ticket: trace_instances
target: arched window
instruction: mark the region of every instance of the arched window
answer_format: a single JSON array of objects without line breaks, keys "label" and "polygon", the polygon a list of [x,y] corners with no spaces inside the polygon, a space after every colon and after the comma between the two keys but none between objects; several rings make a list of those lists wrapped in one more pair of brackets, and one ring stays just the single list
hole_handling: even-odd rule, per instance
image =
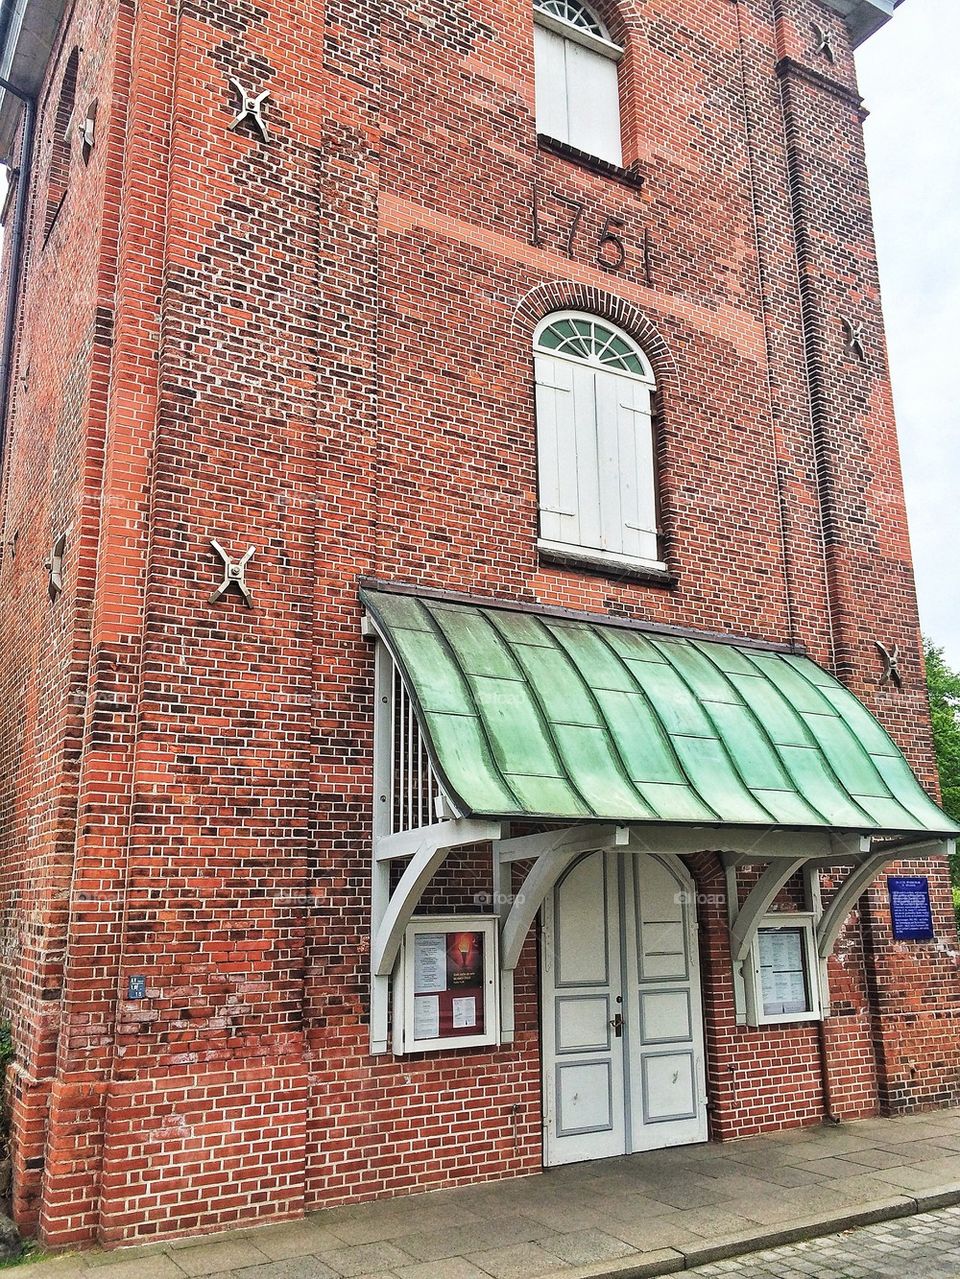
[{"label": "arched window", "polygon": [[79,49],[75,47],[70,54],[64,71],[54,123],[51,154],[48,178],[44,238],[49,236],[66,196],[69,181],[72,144],[73,115],[75,107],[79,61]]},{"label": "arched window", "polygon": [[537,131],[618,166],[622,163],[618,71],[617,64],[624,50],[612,41],[605,27],[586,5],[577,0],[534,0]]},{"label": "arched window", "polygon": [[534,338],[541,547],[568,551],[576,547],[593,558],[661,567],[658,535],[652,405],[655,381],[648,359],[628,335],[605,320],[575,311],[550,314],[539,326]]}]

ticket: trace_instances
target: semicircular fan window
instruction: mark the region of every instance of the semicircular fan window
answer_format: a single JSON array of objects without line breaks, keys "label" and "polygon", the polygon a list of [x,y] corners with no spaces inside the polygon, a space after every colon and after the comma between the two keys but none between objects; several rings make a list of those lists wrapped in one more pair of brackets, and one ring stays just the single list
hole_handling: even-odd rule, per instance
[{"label": "semicircular fan window", "polygon": [[579,29],[604,40],[609,40],[609,35],[601,23],[589,9],[575,0],[535,0],[534,9],[540,12],[559,19]]}]

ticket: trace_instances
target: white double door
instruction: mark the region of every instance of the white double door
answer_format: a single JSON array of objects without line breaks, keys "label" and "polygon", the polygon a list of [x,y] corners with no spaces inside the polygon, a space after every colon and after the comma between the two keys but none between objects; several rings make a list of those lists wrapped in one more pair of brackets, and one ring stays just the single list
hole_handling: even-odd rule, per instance
[{"label": "white double door", "polygon": [[587,854],[569,867],[544,904],[542,935],[542,1037],[544,1070],[545,1164],[554,1165],[707,1140],[702,1017],[693,884],[680,864],[667,857],[602,850]]}]

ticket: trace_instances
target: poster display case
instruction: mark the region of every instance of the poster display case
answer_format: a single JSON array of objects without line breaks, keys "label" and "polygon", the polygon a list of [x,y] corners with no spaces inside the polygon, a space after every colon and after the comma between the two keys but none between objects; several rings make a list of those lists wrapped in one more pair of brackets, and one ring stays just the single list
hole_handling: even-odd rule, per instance
[{"label": "poster display case", "polygon": [[744,969],[749,1024],[755,1025],[820,1019],[822,1015],[819,965],[816,948],[813,916],[809,914],[776,912],[761,919],[752,950],[751,964]]},{"label": "poster display case", "polygon": [[497,921],[488,916],[421,916],[413,919],[405,932],[394,988],[393,1019],[394,1052],[407,1053],[472,1047],[499,1043],[498,942]]}]

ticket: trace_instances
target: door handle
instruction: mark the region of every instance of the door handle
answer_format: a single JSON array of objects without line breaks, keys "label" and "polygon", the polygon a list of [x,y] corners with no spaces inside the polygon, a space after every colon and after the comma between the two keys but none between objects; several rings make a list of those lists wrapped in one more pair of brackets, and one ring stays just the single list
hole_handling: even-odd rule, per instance
[{"label": "door handle", "polygon": [[616,1037],[622,1037],[623,1031],[623,1018],[622,1013],[617,1012],[614,1018],[610,1020],[609,1024],[613,1027]]}]

